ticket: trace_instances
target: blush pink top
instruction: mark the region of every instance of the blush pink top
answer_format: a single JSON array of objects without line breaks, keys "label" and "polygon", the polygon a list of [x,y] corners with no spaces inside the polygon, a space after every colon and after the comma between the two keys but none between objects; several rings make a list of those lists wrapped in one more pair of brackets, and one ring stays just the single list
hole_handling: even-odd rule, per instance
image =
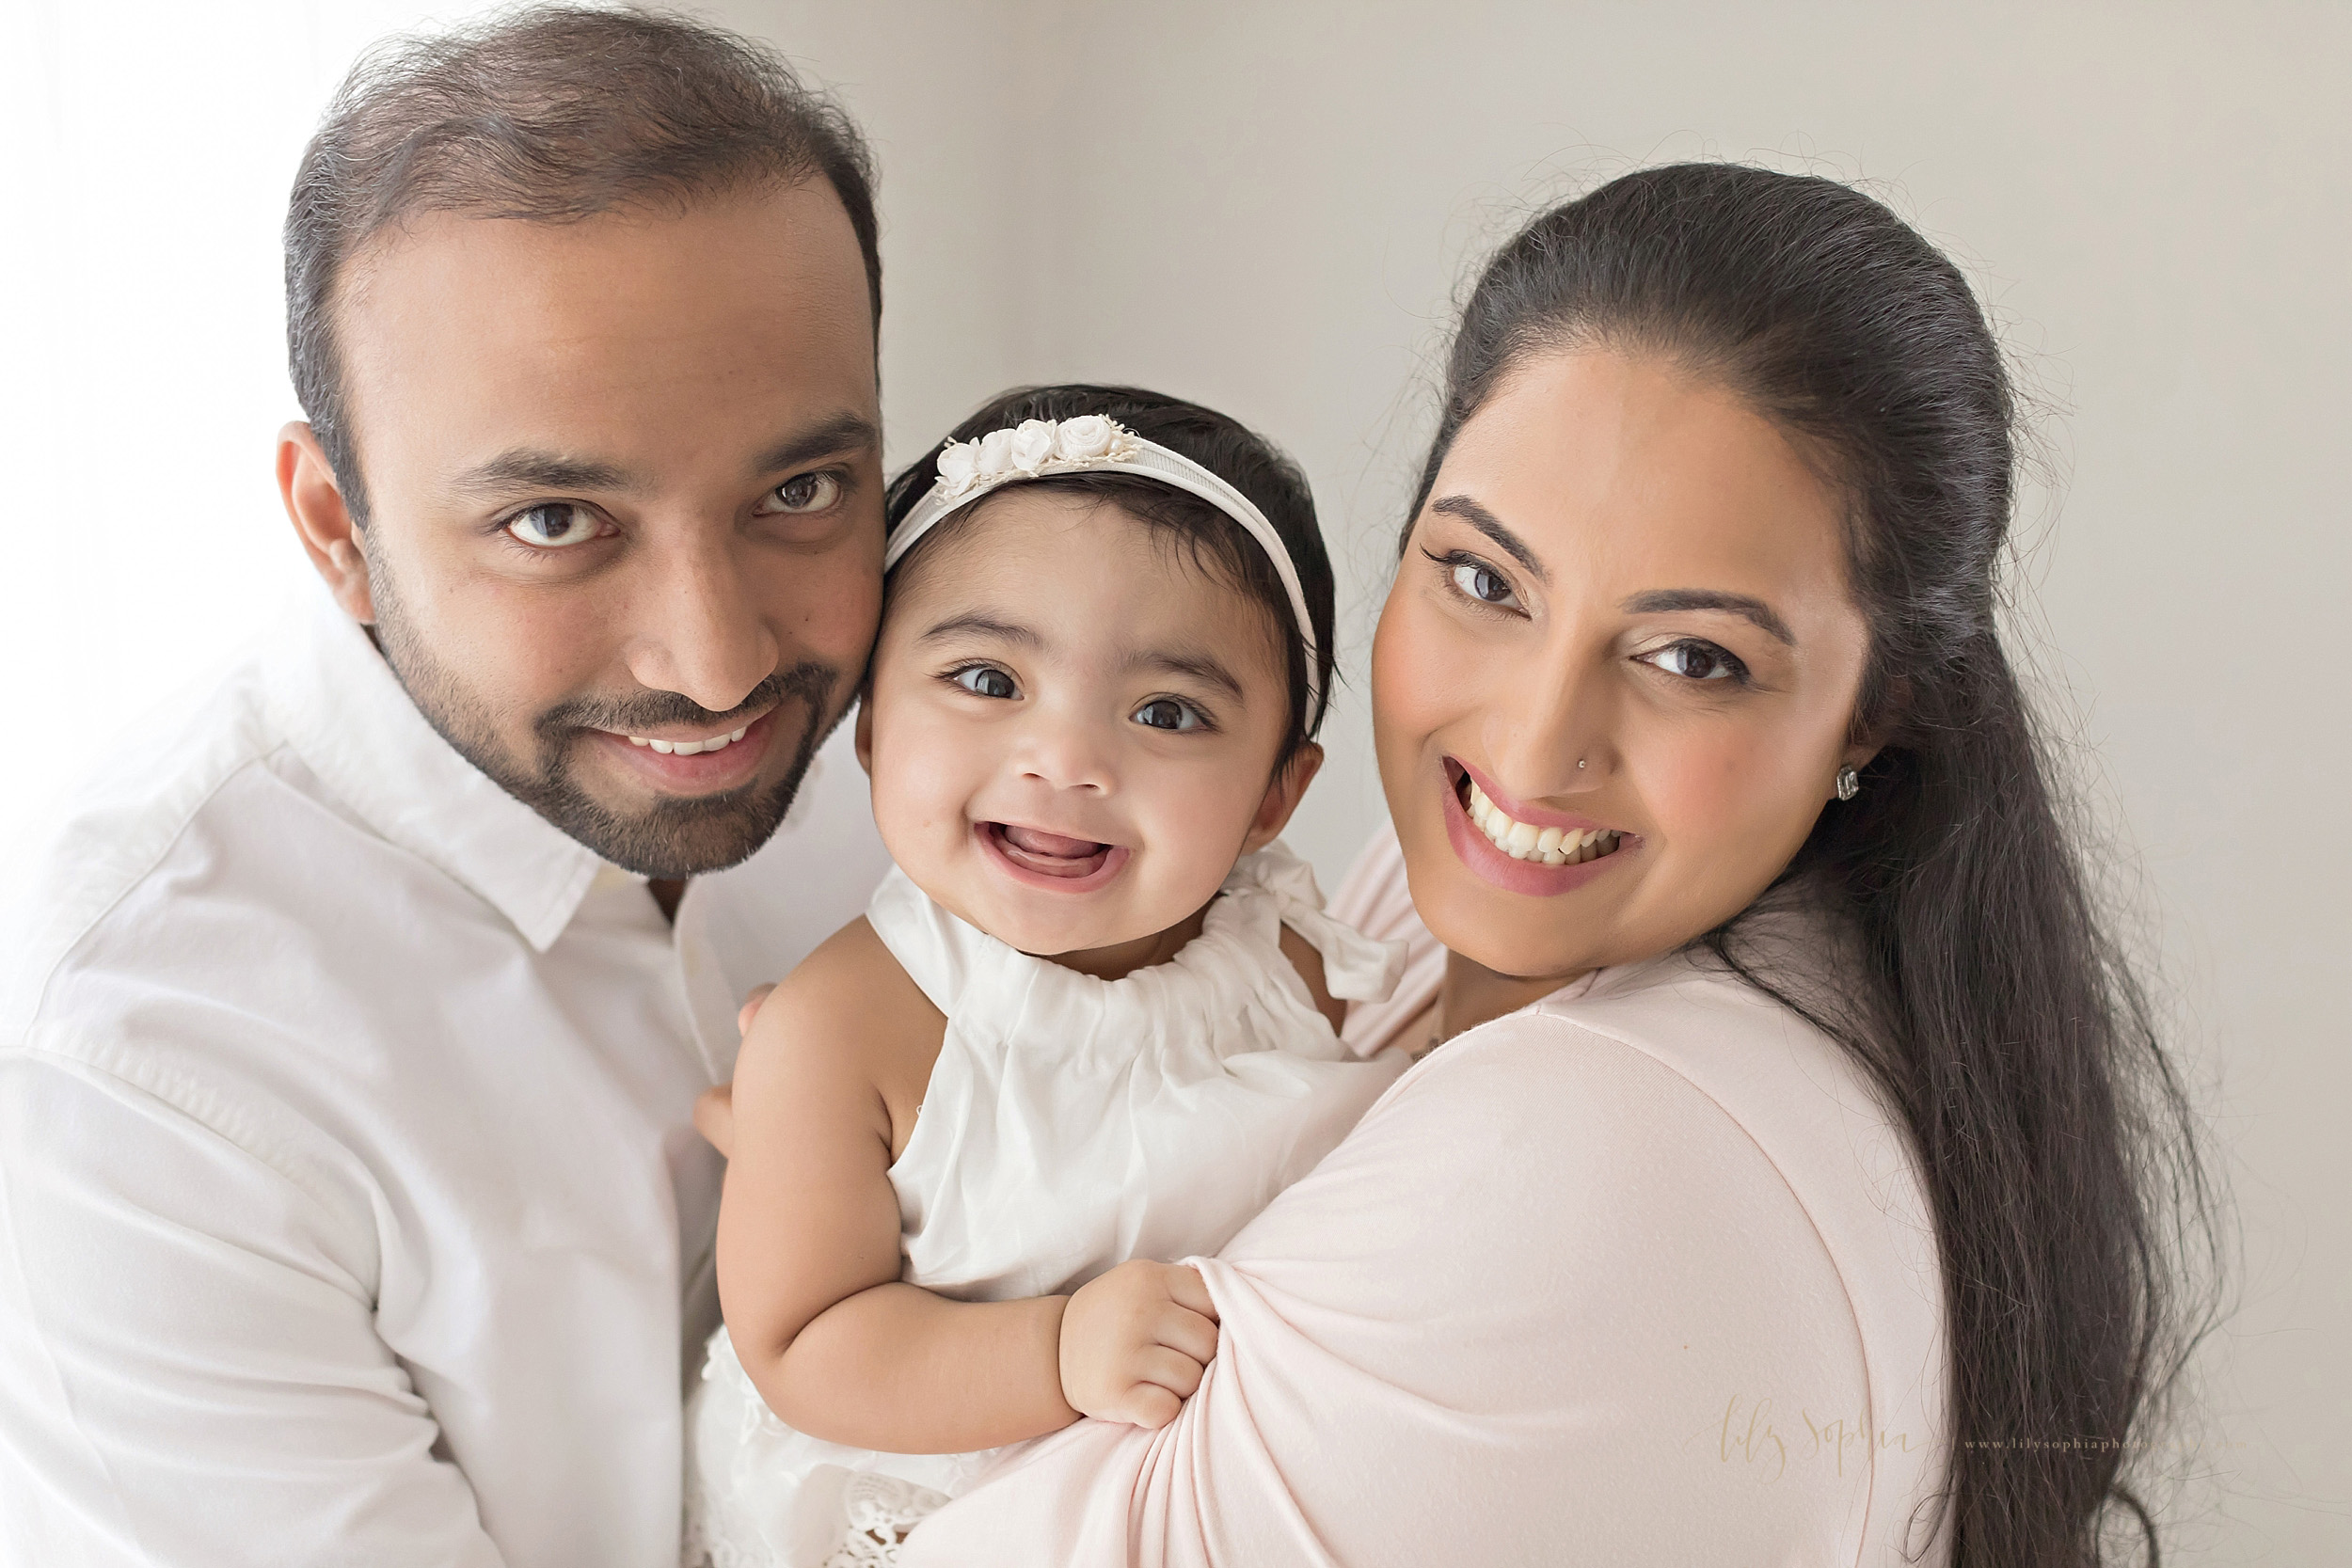
[{"label": "blush pink top", "polygon": [[[1948,1560],[1933,1501],[1947,1460],[1941,1292],[1929,1211],[1907,1139],[1841,1047],[1747,985],[1679,956],[1592,974],[1530,1007],[1455,1037],[1404,1075],[1329,1155],[1200,1267],[1222,1317],[1219,1354],[1176,1421],[1156,1433],[1092,1419],[1013,1450],[991,1478],[919,1528],[903,1548],[903,1568],[1058,1564],[1251,1568],[1266,1564],[1885,1564]],[[1332,913],[1375,936],[1407,940],[1413,958],[1396,1001],[1351,1016],[1350,1043],[1371,1052],[1432,997],[1444,957],[1413,916],[1394,836],[1382,832],[1332,903]]]}]

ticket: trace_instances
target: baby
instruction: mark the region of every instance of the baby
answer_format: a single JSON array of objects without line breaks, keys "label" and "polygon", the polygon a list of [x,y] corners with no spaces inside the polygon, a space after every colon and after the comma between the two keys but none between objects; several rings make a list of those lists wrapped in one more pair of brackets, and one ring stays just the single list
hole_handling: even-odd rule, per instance
[{"label": "baby", "polygon": [[983,408],[891,487],[887,602],[854,738],[894,870],[868,908],[787,977],[755,1015],[734,1080],[733,1145],[718,1230],[724,1319],[689,1412],[689,1557],[800,1568],[890,1561],[907,1528],[967,1483],[990,1450],[1095,1416],[1156,1428],[1171,1419],[1216,1354],[1216,1310],[1197,1273],[1168,1260],[1211,1252],[1328,1150],[1406,1065],[1398,1054],[1359,1061],[1337,1037],[1345,1000],[1386,997],[1398,956],[1326,916],[1310,870],[1276,841],[1322,760],[1314,740],[1331,676],[1332,579],[1303,477],[1265,441],[1209,409],[1131,388],[1059,387],[1011,393]]}]

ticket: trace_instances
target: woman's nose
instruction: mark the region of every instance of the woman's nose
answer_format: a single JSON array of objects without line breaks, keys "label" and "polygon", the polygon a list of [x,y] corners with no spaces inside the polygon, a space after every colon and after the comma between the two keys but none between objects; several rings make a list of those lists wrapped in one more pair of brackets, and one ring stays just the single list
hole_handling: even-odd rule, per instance
[{"label": "woman's nose", "polygon": [[1597,788],[1616,766],[1614,713],[1607,681],[1587,671],[1571,667],[1544,672],[1536,680],[1516,679],[1507,697],[1492,705],[1486,740],[1490,766],[1502,786],[1519,798],[1530,800],[1579,794]]}]

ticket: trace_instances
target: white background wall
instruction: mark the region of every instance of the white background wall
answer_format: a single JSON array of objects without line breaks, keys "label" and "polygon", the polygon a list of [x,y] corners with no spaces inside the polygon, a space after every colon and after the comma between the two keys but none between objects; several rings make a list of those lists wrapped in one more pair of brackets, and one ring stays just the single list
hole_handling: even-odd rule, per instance
[{"label": "white background wall", "polygon": [[[1330,736],[1336,756],[1295,837],[1333,871],[1378,816],[1360,689],[1363,654],[1428,410],[1432,355],[1465,269],[1526,214],[1627,166],[1680,155],[1750,158],[1867,180],[1970,267],[2040,399],[2057,486],[2033,498],[2026,633],[2126,850],[2244,1221],[2241,1309],[2208,1349],[2173,1561],[2318,1563],[2352,1554],[2352,1160],[2340,1127],[2352,1089],[2341,975],[2352,947],[2346,666],[2352,524],[2345,476],[2352,189],[2342,94],[2352,74],[2352,12],[2339,6],[1543,4],[829,4],[734,0],[708,12],[774,40],[844,92],[881,150],[886,261],[885,394],[894,456],[908,457],[986,394],[1015,381],[1098,377],[1142,381],[1223,406],[1289,446],[1315,480],[1343,578],[1343,656],[1358,682]],[[199,8],[9,0],[0,11],[0,655],[20,762],[0,774],[0,821],[24,818],[66,786],[82,754],[236,642],[300,570],[268,479],[272,435],[294,408],[284,379],[277,230],[291,168],[320,105],[364,40],[434,13],[389,0],[251,0]]]}]

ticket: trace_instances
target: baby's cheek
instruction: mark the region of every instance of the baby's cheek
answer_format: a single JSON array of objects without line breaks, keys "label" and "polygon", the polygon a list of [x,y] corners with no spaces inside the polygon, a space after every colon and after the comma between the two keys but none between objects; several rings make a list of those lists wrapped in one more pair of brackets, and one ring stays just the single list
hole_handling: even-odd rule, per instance
[{"label": "baby's cheek", "polygon": [[1264,793],[1236,768],[1175,774],[1154,784],[1147,800],[1136,800],[1131,808],[1157,863],[1152,879],[1157,895],[1174,911],[1168,923],[1172,924],[1213,896],[1232,868],[1234,854]]},{"label": "baby's cheek", "polygon": [[901,864],[915,867],[954,847],[967,827],[965,809],[975,790],[973,748],[931,732],[933,726],[878,719],[875,728],[871,792],[876,822],[886,847]]}]

